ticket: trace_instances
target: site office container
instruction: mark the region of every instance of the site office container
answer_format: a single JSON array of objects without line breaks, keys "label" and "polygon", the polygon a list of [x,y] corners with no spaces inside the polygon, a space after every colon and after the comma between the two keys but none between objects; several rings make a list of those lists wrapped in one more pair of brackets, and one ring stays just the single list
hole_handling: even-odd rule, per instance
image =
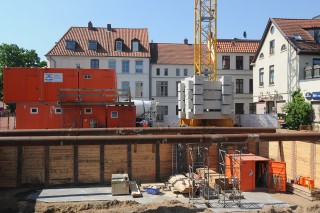
[{"label": "site office container", "polygon": [[[17,103],[22,102],[46,102],[69,101],[78,101],[79,95],[82,97],[82,102],[95,102],[99,101],[108,102],[112,102],[116,100],[116,96],[115,92],[105,91],[107,90],[116,89],[117,85],[116,72],[112,69],[83,69],[49,68],[4,68],[4,101],[8,103],[13,102]],[[78,93],[78,89],[82,89],[82,96]],[[60,96],[63,100],[58,100]],[[61,91],[61,89],[66,89],[65,91]]]},{"label": "site office container", "polygon": [[17,103],[16,108],[16,128],[19,129],[42,129],[61,128],[62,116],[62,111],[61,107],[54,103],[49,104],[37,103]]},{"label": "site office container", "polygon": [[258,156],[251,154],[242,154],[241,156],[238,154],[227,154],[225,160],[226,164],[225,173],[227,178],[232,182],[232,177],[236,178],[239,183],[239,189],[242,191],[252,191],[258,188],[268,188],[273,190],[282,191],[286,191],[286,166],[285,162],[276,162],[269,159]]},{"label": "site office container", "polygon": [[135,127],[136,125],[136,111],[135,106],[107,106],[107,127],[111,128],[114,127]]}]

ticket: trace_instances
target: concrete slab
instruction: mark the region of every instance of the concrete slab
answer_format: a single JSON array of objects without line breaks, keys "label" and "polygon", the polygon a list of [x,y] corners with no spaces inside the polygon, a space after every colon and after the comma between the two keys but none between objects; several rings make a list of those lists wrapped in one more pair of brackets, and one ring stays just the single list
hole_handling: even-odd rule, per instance
[{"label": "concrete slab", "polygon": [[[114,196],[111,195],[111,187],[99,186],[94,187],[85,187],[65,188],[61,188],[43,189],[36,199],[39,202],[68,202],[91,201],[100,201],[117,200],[122,201],[133,200],[143,204],[150,203],[159,203],[165,201],[173,200],[177,200],[184,203],[189,203],[189,199],[188,195],[175,194],[170,191],[165,191],[161,192],[157,195],[153,195],[142,192],[143,197],[138,198],[134,198],[130,195],[126,195]],[[225,200],[220,197],[220,199],[211,200],[208,202],[201,198],[199,199],[191,200],[190,204],[194,204],[198,208],[209,208],[216,212],[241,211],[255,210],[260,209],[265,205],[284,206],[289,206],[289,205],[280,200],[273,197],[269,194],[265,192],[243,192],[245,199],[241,199],[241,205],[239,206],[229,200]],[[227,208],[224,208],[224,203]]]}]

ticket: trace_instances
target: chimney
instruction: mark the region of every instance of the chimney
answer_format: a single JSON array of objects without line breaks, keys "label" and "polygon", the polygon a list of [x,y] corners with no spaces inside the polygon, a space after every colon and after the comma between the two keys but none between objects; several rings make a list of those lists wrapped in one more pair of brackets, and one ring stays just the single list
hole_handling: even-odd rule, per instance
[{"label": "chimney", "polygon": [[184,40],[184,44],[187,45],[188,45],[188,39],[186,37]]},{"label": "chimney", "polygon": [[93,29],[93,25],[91,21],[89,21],[88,24],[88,29],[91,30]]},{"label": "chimney", "polygon": [[111,24],[107,24],[107,30],[108,32],[112,32],[112,28]]}]

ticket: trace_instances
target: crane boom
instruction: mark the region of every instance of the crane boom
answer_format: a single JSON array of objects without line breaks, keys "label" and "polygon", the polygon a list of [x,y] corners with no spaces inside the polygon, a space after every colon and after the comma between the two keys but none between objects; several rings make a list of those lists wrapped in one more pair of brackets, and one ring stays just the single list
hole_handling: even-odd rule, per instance
[{"label": "crane boom", "polygon": [[217,0],[194,0],[195,5],[194,18],[194,75],[199,75],[203,74],[208,76],[210,80],[217,80],[217,62],[216,58],[217,48]]}]

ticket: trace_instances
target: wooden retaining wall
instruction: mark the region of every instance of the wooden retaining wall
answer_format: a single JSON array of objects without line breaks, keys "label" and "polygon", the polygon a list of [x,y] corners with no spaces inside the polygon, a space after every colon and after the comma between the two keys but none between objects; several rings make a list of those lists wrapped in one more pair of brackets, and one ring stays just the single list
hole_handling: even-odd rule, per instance
[{"label": "wooden retaining wall", "polygon": [[[266,143],[260,143],[259,148],[259,152],[261,156],[269,158],[276,161],[282,161],[286,162],[286,169],[288,181],[296,178],[296,176],[300,176],[311,177],[314,181],[316,188],[320,188],[320,142],[318,141],[311,142],[293,141],[283,141],[285,142],[277,141],[273,141]],[[284,131],[289,131],[287,130],[281,130]]]},{"label": "wooden retaining wall", "polygon": [[[128,173],[132,180],[137,180],[141,182],[152,182],[166,180],[172,175],[172,159],[173,145],[169,144],[151,145],[92,145],[70,146],[47,146],[25,147],[0,147],[0,187],[18,187],[24,184],[38,184],[47,185],[93,183],[110,184],[111,180],[111,175],[115,173]],[[219,158],[218,153],[218,144],[213,144],[209,149],[209,153],[210,167],[217,171]],[[256,147],[255,143],[247,145],[249,150],[255,150],[251,146]]]}]

